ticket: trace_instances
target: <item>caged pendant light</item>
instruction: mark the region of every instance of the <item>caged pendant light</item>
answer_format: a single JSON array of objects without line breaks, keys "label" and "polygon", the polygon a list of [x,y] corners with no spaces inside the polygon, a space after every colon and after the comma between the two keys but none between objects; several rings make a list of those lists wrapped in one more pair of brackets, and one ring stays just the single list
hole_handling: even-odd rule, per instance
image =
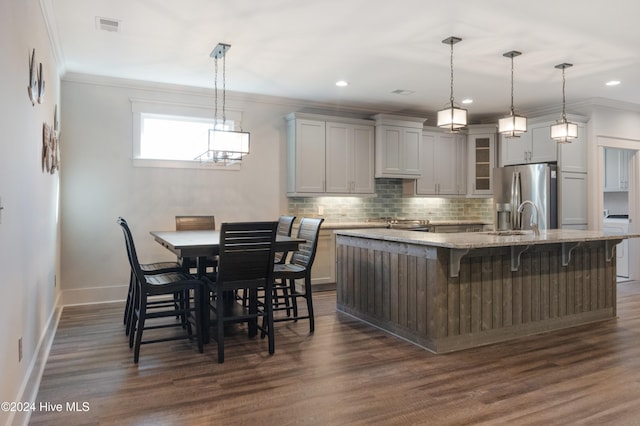
[{"label": "caged pendant light", "polygon": [[508,138],[520,137],[520,134],[527,132],[527,117],[516,115],[514,108],[514,57],[521,55],[521,52],[515,51],[509,51],[511,52],[504,53],[503,56],[511,59],[511,103],[509,116],[499,119],[498,124],[498,132]]},{"label": "caged pendant light", "polygon": [[569,143],[578,136],[578,128],[577,124],[569,122],[566,118],[565,109],[565,69],[573,66],[572,64],[566,63],[562,63],[554,67],[562,70],[562,117],[557,123],[551,126],[551,138],[555,140],[559,143]]},{"label": "caged pendant light", "polygon": [[[209,56],[214,58],[215,66],[214,99],[215,97],[214,118],[214,125],[213,129],[209,129],[208,140],[208,150],[194,159],[203,162],[214,162],[229,165],[241,162],[244,156],[249,154],[249,149],[250,133],[246,132],[227,129],[226,116],[226,60],[225,54],[232,47],[228,44],[218,43]],[[222,81],[223,85],[222,90],[222,122],[218,118],[218,59],[222,58],[223,66]]]},{"label": "caged pendant light", "polygon": [[453,63],[453,45],[463,40],[461,38],[452,36],[442,41],[442,43],[450,45],[451,52],[450,55],[450,68],[451,72],[450,85],[450,102],[447,108],[444,109],[437,112],[437,127],[445,128],[452,132],[458,131],[467,125],[467,110],[456,107],[454,103],[454,96],[453,88],[454,84]]}]

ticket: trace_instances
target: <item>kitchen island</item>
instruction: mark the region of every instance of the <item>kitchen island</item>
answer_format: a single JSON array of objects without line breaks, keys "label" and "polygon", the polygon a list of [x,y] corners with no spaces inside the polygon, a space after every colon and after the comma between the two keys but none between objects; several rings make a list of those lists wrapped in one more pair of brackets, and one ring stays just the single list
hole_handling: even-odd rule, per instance
[{"label": "kitchen island", "polygon": [[337,276],[337,309],[410,341],[435,353],[449,352],[516,338],[526,335],[616,318],[616,245],[624,239],[640,235],[613,235],[595,231],[561,230],[543,230],[538,237],[530,231],[458,233],[454,234],[406,231],[389,229],[336,230]]}]

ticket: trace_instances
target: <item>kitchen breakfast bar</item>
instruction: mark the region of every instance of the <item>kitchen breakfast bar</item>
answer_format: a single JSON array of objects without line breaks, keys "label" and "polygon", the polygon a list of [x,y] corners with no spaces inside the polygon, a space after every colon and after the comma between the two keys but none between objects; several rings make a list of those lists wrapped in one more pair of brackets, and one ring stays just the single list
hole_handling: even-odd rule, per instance
[{"label": "kitchen breakfast bar", "polygon": [[516,338],[527,335],[616,318],[616,245],[626,238],[639,237],[640,235],[612,235],[597,231],[559,230],[542,230],[538,236],[529,231],[481,232],[469,233],[437,233],[384,229],[336,230],[337,309],[416,344],[435,353],[445,353]]}]

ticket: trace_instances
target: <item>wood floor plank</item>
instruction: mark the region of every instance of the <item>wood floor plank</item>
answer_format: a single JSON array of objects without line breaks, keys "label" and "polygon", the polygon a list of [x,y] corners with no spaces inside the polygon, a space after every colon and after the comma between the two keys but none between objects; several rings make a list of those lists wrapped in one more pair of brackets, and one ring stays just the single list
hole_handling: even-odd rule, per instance
[{"label": "wood floor plank", "polygon": [[206,346],[204,354],[199,354],[194,344],[187,341],[168,342],[142,346],[140,364],[135,366],[122,329],[122,303],[65,308],[47,362],[36,403],[88,402],[88,412],[33,412],[31,425],[230,424],[316,425],[339,424],[428,424],[433,425],[494,424],[637,424],[640,414],[640,282],[618,284],[618,319],[541,334],[503,343],[438,356],[335,311],[335,292],[315,293],[316,331],[309,336],[307,322],[276,324],[276,354],[269,357],[266,339],[249,339],[241,332],[225,340],[225,364],[216,364],[215,342]]}]

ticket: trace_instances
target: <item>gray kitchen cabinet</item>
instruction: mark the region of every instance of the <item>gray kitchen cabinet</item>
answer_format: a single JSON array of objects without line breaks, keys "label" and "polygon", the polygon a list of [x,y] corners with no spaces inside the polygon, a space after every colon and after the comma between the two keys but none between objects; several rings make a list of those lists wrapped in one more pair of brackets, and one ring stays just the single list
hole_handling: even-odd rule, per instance
[{"label": "gray kitchen cabinet", "polygon": [[493,170],[496,166],[496,129],[495,125],[475,125],[468,128],[467,144],[468,152],[468,193],[472,196],[485,196],[489,197],[493,195]]},{"label": "gray kitchen cabinet", "polygon": [[375,178],[401,178],[414,179],[420,176],[420,154],[423,124],[426,118],[397,116],[386,114],[378,114],[373,117],[376,121],[375,128]]},{"label": "gray kitchen cabinet", "polygon": [[581,173],[567,172],[560,170],[558,181],[559,190],[558,199],[558,206],[559,210],[558,215],[560,228],[570,228],[576,226],[587,225],[587,173]]},{"label": "gray kitchen cabinet", "polygon": [[374,173],[374,121],[336,117],[322,116],[310,114],[292,113],[287,116],[287,151],[288,159],[287,196],[358,195],[369,196],[375,193],[373,173]]},{"label": "gray kitchen cabinet", "polygon": [[623,192],[628,191],[629,175],[628,167],[629,163],[629,150],[610,148],[605,148],[604,151],[605,158],[604,185],[604,192]]},{"label": "gray kitchen cabinet", "polygon": [[459,134],[443,133],[437,130],[429,130],[422,133],[422,144],[420,154],[420,167],[421,175],[415,182],[415,195],[450,196],[466,195],[466,136]]},{"label": "gray kitchen cabinet", "polygon": [[529,125],[527,132],[516,138],[508,138],[501,135],[501,153],[503,166],[522,164],[548,162],[557,162],[557,143],[550,138],[550,124],[543,123],[539,123],[534,125]]}]

